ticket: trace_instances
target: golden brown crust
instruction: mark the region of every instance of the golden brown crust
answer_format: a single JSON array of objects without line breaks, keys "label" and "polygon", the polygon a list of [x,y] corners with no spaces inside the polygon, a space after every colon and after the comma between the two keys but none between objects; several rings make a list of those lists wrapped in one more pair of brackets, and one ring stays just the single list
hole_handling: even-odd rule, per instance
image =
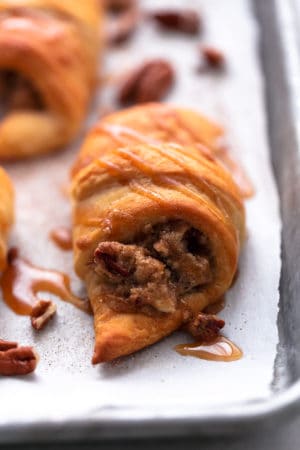
[{"label": "golden brown crust", "polygon": [[93,139],[86,141],[76,162],[73,168],[73,175],[93,161],[95,152],[100,148],[102,153],[110,149],[112,142],[117,146],[122,145],[145,143],[155,143],[159,142],[166,143],[173,142],[185,146],[193,146],[210,158],[216,158],[231,174],[237,184],[244,198],[251,197],[254,192],[253,186],[242,167],[228,152],[224,137],[224,131],[222,127],[197,112],[186,109],[173,107],[159,103],[150,103],[145,106],[137,106],[117,112],[105,117],[91,132]]},{"label": "golden brown crust", "polygon": [[[95,318],[95,331],[96,339],[94,353],[92,361],[95,364],[112,360],[120,356],[128,355],[145,347],[167,336],[179,327],[182,319],[180,311],[165,317],[158,317],[154,318],[143,314],[123,314],[117,313],[102,303],[97,301],[93,303],[93,310]],[[91,297],[96,298],[90,290]]]},{"label": "golden brown crust", "polygon": [[174,142],[185,146],[193,146],[201,144],[210,149],[214,155],[217,151],[219,146],[219,140],[223,135],[223,129],[218,125],[209,120],[205,117],[191,110],[173,107],[160,103],[149,103],[146,105],[136,106],[116,112],[107,116],[98,123],[90,133],[90,139],[86,140],[82,148],[79,156],[73,168],[73,174],[75,174],[94,160],[95,155],[99,155],[110,149],[112,145],[116,146],[132,144],[163,142],[162,143]]},{"label": "golden brown crust", "polygon": [[[75,166],[73,182],[74,216],[74,248],[75,268],[79,276],[85,280],[94,312],[96,341],[93,363],[107,361],[119,356],[131,353],[161,339],[183,325],[185,309],[197,314],[209,304],[217,301],[230,286],[236,270],[240,248],[245,232],[244,211],[240,192],[229,174],[215,160],[212,153],[216,137],[221,133],[220,129],[195,113],[154,104],[133,108],[117,113],[102,121],[88,136]],[[138,313],[121,313],[109,307],[101,283],[91,264],[98,243],[105,241],[114,241],[124,243],[135,242],[135,238],[145,227],[174,220],[183,221],[202,233],[208,238],[212,260],[213,278],[200,289],[187,293],[180,298],[181,305],[172,313],[154,316]]]},{"label": "golden brown crust", "polygon": [[14,192],[12,184],[9,178],[3,169],[0,166],[0,272],[4,270],[6,265],[7,245],[7,239],[9,230],[14,220],[14,211],[13,207],[14,197]]},{"label": "golden brown crust", "polygon": [[99,29],[101,14],[97,0],[76,1],[70,0],[63,1],[55,0],[0,0],[0,71],[9,70],[20,74],[32,84],[43,100],[44,109],[37,111],[33,109],[11,112],[0,122],[0,158],[5,159],[20,158],[55,150],[67,144],[77,133],[84,117],[92,91],[95,85],[98,54],[101,44],[99,37]]}]

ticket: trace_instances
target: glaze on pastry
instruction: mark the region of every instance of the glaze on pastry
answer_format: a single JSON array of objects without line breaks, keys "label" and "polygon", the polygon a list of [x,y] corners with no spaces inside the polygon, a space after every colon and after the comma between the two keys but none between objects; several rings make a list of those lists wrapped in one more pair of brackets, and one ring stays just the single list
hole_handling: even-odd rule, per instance
[{"label": "glaze on pastry", "polygon": [[[240,190],[243,198],[251,197],[254,192],[254,187],[240,164],[236,161],[228,150],[223,128],[195,111],[181,108],[176,108],[158,103],[149,103],[145,112],[144,106],[138,106],[123,110],[107,118],[99,124],[101,129],[100,140],[101,145],[106,149],[111,145],[112,137],[115,144],[119,145],[141,143],[173,142],[184,146],[189,145],[197,147],[200,152],[208,153],[215,158],[229,171]],[[73,169],[74,174],[94,159],[94,149],[98,144],[98,138],[94,138],[92,143],[84,146],[78,159]],[[138,116],[143,113],[142,119]]]},{"label": "glaze on pastry", "polygon": [[[236,271],[240,249],[245,233],[245,219],[241,193],[229,173],[213,158],[214,147],[221,132],[219,128],[194,112],[157,104],[148,104],[115,113],[101,121],[88,135],[73,169],[73,235],[75,266],[76,272],[85,282],[93,310],[95,323],[95,347],[93,363],[108,361],[120,356],[129,354],[154,343],[183,326],[196,336],[202,323],[201,312],[208,305],[217,301],[230,286]],[[221,328],[216,320],[213,326]]]},{"label": "glaze on pastry", "polygon": [[61,148],[72,140],[78,132],[86,113],[91,94],[95,85],[98,54],[101,46],[99,29],[101,17],[98,0],[74,1],[70,0],[0,0],[0,159],[16,159],[49,152]]}]

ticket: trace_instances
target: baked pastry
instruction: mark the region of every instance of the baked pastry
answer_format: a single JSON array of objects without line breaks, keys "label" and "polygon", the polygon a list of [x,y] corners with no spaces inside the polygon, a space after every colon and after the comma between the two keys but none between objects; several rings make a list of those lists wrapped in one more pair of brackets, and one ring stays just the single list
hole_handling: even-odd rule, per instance
[{"label": "baked pastry", "polygon": [[99,29],[101,18],[100,1],[94,0],[74,1],[70,0],[0,0],[0,159],[21,158],[52,151],[61,148],[72,140],[77,133],[83,120],[96,80],[98,54],[101,46]]},{"label": "baked pastry", "polygon": [[72,189],[74,230],[73,234],[75,267],[77,274],[85,281],[94,314],[96,342],[93,363],[108,361],[120,356],[132,353],[161,339],[182,326],[196,336],[211,335],[224,325],[215,318],[201,313],[208,305],[217,301],[230,286],[236,272],[240,248],[245,235],[245,219],[241,193],[229,174],[213,157],[215,139],[220,133],[218,128],[194,112],[157,104],[148,104],[115,113],[101,121],[88,135],[74,167]]},{"label": "baked pastry", "polygon": [[253,195],[253,187],[241,165],[236,162],[229,152],[224,140],[224,130],[221,126],[192,110],[172,107],[159,103],[149,103],[146,107],[138,106],[126,109],[106,118],[100,123],[101,133],[94,133],[95,138],[82,148],[81,154],[74,166],[73,173],[75,173],[94,159],[95,150],[100,139],[101,148],[106,149],[111,147],[112,138],[116,145],[124,145],[138,143],[172,142],[186,146],[191,145],[197,147],[200,151],[212,154],[231,174],[239,188],[243,197],[247,198]]},{"label": "baked pastry", "polygon": [[14,199],[14,192],[12,184],[9,178],[3,169],[0,166],[0,272],[4,270],[6,266],[7,246],[7,239],[9,230],[13,222],[14,218],[14,211],[13,207]]}]

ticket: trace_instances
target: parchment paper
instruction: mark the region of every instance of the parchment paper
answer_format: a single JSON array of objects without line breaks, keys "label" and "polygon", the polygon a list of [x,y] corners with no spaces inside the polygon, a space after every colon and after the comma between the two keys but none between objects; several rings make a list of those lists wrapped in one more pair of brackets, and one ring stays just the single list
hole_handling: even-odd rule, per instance
[{"label": "parchment paper", "polygon": [[[270,387],[278,338],[276,322],[278,307],[278,289],[280,269],[280,221],[278,211],[278,200],[270,163],[263,95],[263,78],[258,60],[258,31],[248,0],[221,1],[217,0],[163,1],[144,0],[143,5],[149,8],[157,6],[190,6],[199,9],[203,16],[205,30],[201,38],[161,33],[151,24],[142,25],[129,45],[107,52],[104,65],[106,73],[117,75],[148,57],[161,56],[173,62],[177,72],[176,87],[166,100],[171,103],[192,107],[216,119],[226,127],[230,143],[251,177],[258,193],[247,204],[247,224],[249,236],[242,253],[238,280],[227,296],[227,305],[221,315],[226,321],[224,333],[243,349],[244,356],[240,361],[229,363],[211,362],[178,355],[173,349],[176,344],[187,341],[187,335],[177,333],[148,349],[115,363],[92,367],[90,361],[93,348],[93,319],[70,305],[57,300],[58,312],[56,319],[38,334],[31,329],[29,318],[15,315],[0,301],[0,334],[4,338],[35,346],[41,357],[36,373],[23,378],[0,378],[0,424],[8,423],[93,417],[97,414],[104,418],[108,407],[120,418],[125,407],[127,417],[140,417],[150,411],[157,416],[186,415],[211,408],[266,398],[271,395]],[[69,168],[81,144],[79,139],[70,149],[47,157],[9,165],[7,169],[13,178],[17,193],[17,219],[10,243],[20,248],[23,255],[39,266],[60,269],[72,275],[73,289],[83,294],[82,284],[72,273],[72,253],[59,250],[48,238],[49,231],[57,226],[70,224],[70,207],[68,199],[62,192],[68,181]],[[200,74],[196,71],[199,41],[214,45],[223,50],[227,58],[227,71],[224,75]],[[95,122],[100,105],[110,105],[114,88],[111,84],[99,94],[86,125]]]}]

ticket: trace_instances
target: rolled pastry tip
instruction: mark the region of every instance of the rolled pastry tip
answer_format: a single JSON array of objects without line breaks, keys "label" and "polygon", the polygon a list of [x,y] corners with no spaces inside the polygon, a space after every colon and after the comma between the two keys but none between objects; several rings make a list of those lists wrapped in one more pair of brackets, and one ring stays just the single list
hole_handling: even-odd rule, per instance
[{"label": "rolled pastry tip", "polygon": [[5,171],[0,167],[0,273],[4,270],[6,266],[7,248],[7,240],[9,232],[14,220],[14,191],[12,183],[9,178]]},{"label": "rolled pastry tip", "polygon": [[[240,250],[245,234],[245,216],[241,194],[229,173],[214,158],[212,152],[214,136],[218,132],[206,119],[191,112],[157,105],[146,105],[117,113],[101,122],[88,136],[78,157],[73,176],[72,192],[73,198],[73,234],[75,271],[85,282],[94,313],[95,343],[93,363],[104,362],[137,351],[158,341],[182,326],[195,331],[198,315],[208,305],[217,301],[230,286],[236,272]],[[201,146],[196,145],[191,137],[195,133]]]},{"label": "rolled pastry tip", "polygon": [[99,0],[76,1],[72,0],[0,0],[0,159],[17,159],[42,154],[62,148],[72,140],[78,132],[86,113],[90,98],[96,83],[98,54],[101,50],[101,22],[102,16]]}]

